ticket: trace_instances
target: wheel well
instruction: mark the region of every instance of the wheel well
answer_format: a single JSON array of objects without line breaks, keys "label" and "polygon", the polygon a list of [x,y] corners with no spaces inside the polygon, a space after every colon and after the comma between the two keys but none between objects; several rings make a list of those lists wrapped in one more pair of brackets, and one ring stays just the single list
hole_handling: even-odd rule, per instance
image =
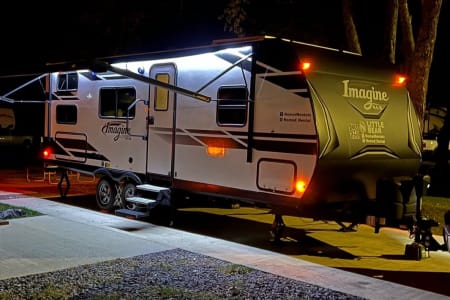
[{"label": "wheel well", "polygon": [[117,183],[124,182],[131,182],[137,185],[138,184],[142,184],[142,180],[141,179],[136,173],[129,171],[110,169],[104,168],[100,168],[96,170],[95,169],[94,174],[95,176],[106,177],[110,178],[112,180]]}]

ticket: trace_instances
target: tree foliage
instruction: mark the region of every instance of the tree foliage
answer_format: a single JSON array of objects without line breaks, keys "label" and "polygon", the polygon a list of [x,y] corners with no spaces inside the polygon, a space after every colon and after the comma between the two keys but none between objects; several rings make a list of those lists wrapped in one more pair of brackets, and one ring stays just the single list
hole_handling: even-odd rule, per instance
[{"label": "tree foliage", "polygon": [[218,18],[224,21],[224,31],[231,32],[239,36],[245,36],[244,26],[246,25],[243,24],[247,18],[246,6],[250,5],[250,0],[230,0],[225,8],[223,14]]},{"label": "tree foliage", "polygon": [[[423,119],[427,93],[429,76],[437,33],[439,16],[443,0],[421,0],[420,7],[416,7],[418,1],[398,0],[374,1],[361,4],[356,1],[348,0],[335,1],[335,3],[323,2],[321,6],[312,7],[307,4],[286,0],[273,0],[270,5],[265,2],[258,2],[254,0],[229,0],[222,17],[225,23],[225,28],[239,36],[250,34],[268,33],[274,35],[290,35],[289,37],[296,38],[299,34],[302,40],[310,38],[304,31],[317,29],[311,24],[324,24],[319,31],[314,31],[315,36],[320,36],[320,43],[329,46],[336,46],[340,48],[345,44],[346,50],[365,54],[360,41],[360,36],[370,36],[370,39],[375,39],[379,36],[383,36],[378,56],[393,64],[397,64],[409,76],[408,87],[418,115]],[[385,20],[384,26],[380,26],[379,33],[366,33],[358,27],[364,28],[371,14],[375,14],[379,12],[376,18]],[[334,25],[325,24],[331,17],[325,14],[323,8],[324,4],[337,16],[335,7],[329,7],[337,3],[340,5],[341,15],[340,23],[335,21]],[[285,26],[281,25],[276,26],[271,22],[266,22],[262,20],[270,20],[266,11],[270,11],[271,20],[282,21]],[[357,4],[367,7],[365,11],[352,7]],[[278,19],[276,14],[281,12],[286,19]],[[323,34],[326,25],[330,31],[329,35]],[[341,40],[337,41],[329,38],[333,35]],[[413,3],[414,15],[409,10]],[[291,27],[290,31],[285,31],[286,25]],[[278,13],[273,10],[275,4],[278,8]],[[336,34],[336,29],[341,30],[341,34]],[[401,47],[396,47],[399,38]],[[307,21],[299,24],[298,19]],[[373,27],[370,23],[365,29]],[[317,42],[317,37],[315,41],[310,39],[309,42]]]}]

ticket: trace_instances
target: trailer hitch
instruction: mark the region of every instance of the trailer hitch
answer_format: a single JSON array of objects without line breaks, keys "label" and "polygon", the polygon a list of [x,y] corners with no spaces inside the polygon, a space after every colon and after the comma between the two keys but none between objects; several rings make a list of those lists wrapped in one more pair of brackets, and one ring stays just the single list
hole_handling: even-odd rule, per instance
[{"label": "trailer hitch", "polygon": [[406,245],[405,250],[405,256],[418,260],[425,258],[430,257],[429,251],[446,250],[446,245],[440,245],[438,241],[434,237],[432,233],[431,228],[439,225],[439,223],[432,219],[428,219],[422,217],[417,220],[414,225],[410,227],[410,237],[415,239],[412,244]]}]

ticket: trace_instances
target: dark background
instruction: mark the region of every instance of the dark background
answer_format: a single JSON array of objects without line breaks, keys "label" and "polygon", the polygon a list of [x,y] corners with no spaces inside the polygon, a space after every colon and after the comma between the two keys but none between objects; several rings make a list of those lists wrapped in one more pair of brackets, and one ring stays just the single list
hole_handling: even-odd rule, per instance
[{"label": "dark background", "polygon": [[[62,2],[46,1],[28,1],[18,0],[11,2],[2,2],[2,14],[0,21],[1,54],[0,59],[0,75],[36,73],[47,71],[47,63],[68,62],[111,56],[189,47],[208,44],[215,39],[235,37],[232,33],[224,30],[224,20],[220,18],[228,4],[227,0],[204,1],[198,0],[166,0],[162,1],[138,0],[107,0]],[[345,40],[342,24],[340,1],[316,0],[312,1],[278,0],[252,0],[256,5],[247,7],[248,17],[243,24],[247,29],[247,34],[270,34],[338,48],[344,48]],[[385,9],[380,0],[367,0],[362,2],[354,0],[354,15],[364,56],[377,56],[383,48],[383,32]],[[450,47],[447,39],[450,33],[448,20],[450,8],[448,1],[444,0],[441,12],[438,34],[430,81],[429,100],[438,104],[446,103],[446,71],[450,64],[449,59]],[[419,1],[409,1],[414,20],[420,20]],[[0,81],[0,93],[4,90]]]},{"label": "dark background", "polygon": [[223,23],[217,19],[225,6],[226,1],[185,1],[181,0],[149,1],[130,0],[126,1],[109,0],[61,2],[52,2],[48,4],[44,1],[25,2],[18,0],[7,9],[3,3],[2,15],[0,19],[2,47],[2,64],[1,73],[23,73],[40,71],[47,62],[71,61],[115,55],[145,52],[208,43],[214,38],[226,35],[223,29]]},{"label": "dark background", "polygon": [[[49,71],[49,63],[72,62],[119,55],[124,55],[179,48],[185,48],[210,44],[213,39],[237,37],[224,28],[225,21],[220,18],[228,4],[227,0],[202,1],[198,0],[167,0],[163,1],[145,0],[130,0],[126,1],[108,0],[62,2],[46,1],[28,1],[18,0],[13,2],[2,2],[0,22],[1,53],[0,58],[0,96],[24,81],[25,77],[15,75],[37,74]],[[345,48],[345,38],[342,26],[340,1],[317,0],[313,1],[275,0],[252,0],[260,5],[248,7],[248,18],[243,24],[248,30],[247,34],[269,34],[339,48]],[[448,38],[450,33],[448,20],[450,8],[448,1],[444,0],[441,15],[433,63],[430,76],[428,104],[435,106],[445,105],[449,99],[447,92],[450,45]],[[364,55],[376,57],[383,48],[383,31],[385,11],[379,0],[354,1],[354,15]],[[40,135],[43,129],[43,109],[36,105],[18,104],[14,107],[17,117],[17,133]],[[410,1],[414,20],[419,16],[418,5],[419,1]]]}]

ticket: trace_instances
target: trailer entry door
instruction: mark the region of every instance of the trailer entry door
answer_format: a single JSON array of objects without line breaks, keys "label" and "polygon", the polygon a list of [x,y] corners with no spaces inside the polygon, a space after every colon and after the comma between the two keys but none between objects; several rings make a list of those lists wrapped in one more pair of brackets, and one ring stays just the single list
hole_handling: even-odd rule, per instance
[{"label": "trailer entry door", "polygon": [[[175,93],[162,87],[158,87],[154,85],[150,85],[149,126],[148,151],[148,172],[152,174],[156,174],[173,177],[173,162],[174,140],[174,109]],[[162,64],[153,66],[150,71],[150,77],[159,81],[173,85],[176,85],[176,73],[174,64]]]}]

